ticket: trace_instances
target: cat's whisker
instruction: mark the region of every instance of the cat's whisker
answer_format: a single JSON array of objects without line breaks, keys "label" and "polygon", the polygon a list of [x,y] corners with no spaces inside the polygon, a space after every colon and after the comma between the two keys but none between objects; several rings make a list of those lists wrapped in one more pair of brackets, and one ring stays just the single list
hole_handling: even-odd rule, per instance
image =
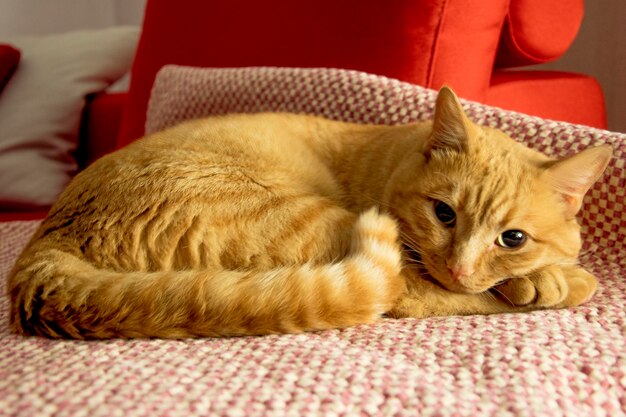
[{"label": "cat's whisker", "polygon": [[488,300],[486,301],[490,303],[498,301],[497,300],[497,299],[493,294],[488,291],[486,291],[480,294],[480,296]]},{"label": "cat's whisker", "polygon": [[412,249],[418,251],[416,252],[420,253],[422,252],[418,249],[420,248],[420,244],[411,236],[406,233],[401,231],[400,234],[401,239],[406,245],[411,247]]},{"label": "cat's whisker", "polygon": [[400,233],[401,239],[403,240],[407,240],[416,245],[417,246],[419,246],[417,240],[405,231],[401,230]]},{"label": "cat's whisker", "polygon": [[413,264],[421,266],[425,266],[425,263],[421,262],[423,261],[418,261],[414,259],[408,258],[404,261],[407,263]]},{"label": "cat's whisker", "polygon": [[408,250],[408,252],[410,252],[417,256],[417,257],[421,257],[421,251],[409,242],[403,242],[403,244]]},{"label": "cat's whisker", "polygon": [[565,262],[555,263],[551,265],[560,266],[566,266],[581,267],[580,262],[576,261],[574,262]]},{"label": "cat's whisker", "polygon": [[585,258],[591,261],[601,261],[602,259],[597,255],[590,250],[592,249],[589,249],[584,252],[579,253],[579,257],[577,258]]},{"label": "cat's whisker", "polygon": [[414,261],[422,263],[421,258],[421,252],[413,247],[413,246],[407,243],[404,243],[405,248],[406,248],[405,252],[409,253],[409,258]]},{"label": "cat's whisker", "polygon": [[[496,292],[507,302],[512,306],[516,305],[502,292],[495,287],[493,287],[489,290]],[[496,298],[493,294],[488,292],[491,296],[492,297],[496,300]]]}]

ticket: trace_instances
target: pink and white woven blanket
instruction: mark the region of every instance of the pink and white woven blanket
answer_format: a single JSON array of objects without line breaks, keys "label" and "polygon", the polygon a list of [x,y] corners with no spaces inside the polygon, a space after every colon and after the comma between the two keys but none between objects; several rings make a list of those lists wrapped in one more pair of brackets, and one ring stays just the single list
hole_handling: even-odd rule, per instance
[{"label": "pink and white woven blanket", "polygon": [[[159,340],[63,341],[19,337],[8,332],[7,297],[0,294],[0,416],[343,416],[626,416],[626,214],[624,210],[626,183],[626,135],[534,118],[477,104],[465,103],[468,114],[477,122],[502,129],[520,141],[549,154],[561,156],[590,145],[610,143],[616,152],[604,178],[588,194],[581,217],[585,242],[581,263],[600,277],[601,285],[592,302],[574,309],[503,315],[394,320],[382,320],[379,324],[309,334],[242,338],[168,341]],[[163,69],[156,80],[148,115],[148,131],[154,131],[191,117],[230,112],[283,111],[311,113],[344,120],[374,123],[403,123],[431,118],[435,92],[382,77],[345,70],[257,68],[233,69],[197,69],[171,66]],[[3,281],[16,257],[36,227],[38,222],[0,222],[0,276]]]}]

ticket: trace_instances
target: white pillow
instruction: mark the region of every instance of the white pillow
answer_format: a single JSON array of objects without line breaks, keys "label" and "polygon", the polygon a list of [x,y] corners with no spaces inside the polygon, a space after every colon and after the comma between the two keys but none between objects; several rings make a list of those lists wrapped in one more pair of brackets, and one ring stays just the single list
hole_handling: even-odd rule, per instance
[{"label": "white pillow", "polygon": [[1,40],[21,50],[22,57],[16,72],[0,96],[0,210],[8,210],[30,207],[44,207],[52,204],[77,170],[77,165],[72,152],[76,150],[80,118],[86,95],[103,90],[124,75],[131,66],[139,34],[139,27],[116,27],[108,29],[72,32],[41,37],[24,37]]}]

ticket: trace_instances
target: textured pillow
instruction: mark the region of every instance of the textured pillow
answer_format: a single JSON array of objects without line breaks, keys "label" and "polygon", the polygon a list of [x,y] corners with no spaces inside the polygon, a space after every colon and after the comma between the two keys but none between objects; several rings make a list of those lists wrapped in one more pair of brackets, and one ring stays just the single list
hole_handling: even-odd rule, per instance
[{"label": "textured pillow", "polygon": [[76,147],[82,107],[86,95],[103,90],[127,72],[131,65],[140,29],[133,27],[119,27],[102,30],[73,32],[42,37],[24,37],[11,39],[10,43],[23,51],[20,66],[0,97],[0,210],[9,210],[50,206],[78,168],[72,153]]},{"label": "textured pillow", "polygon": [[4,44],[0,44],[0,93],[6,84],[13,74],[19,62],[21,54],[19,50],[16,49],[9,45]]}]

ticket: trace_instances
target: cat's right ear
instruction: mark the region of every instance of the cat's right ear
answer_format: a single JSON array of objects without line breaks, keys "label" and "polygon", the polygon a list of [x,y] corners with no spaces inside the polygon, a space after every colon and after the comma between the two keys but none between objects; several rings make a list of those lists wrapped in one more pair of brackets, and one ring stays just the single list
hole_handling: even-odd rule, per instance
[{"label": "cat's right ear", "polygon": [[546,173],[547,179],[553,186],[560,195],[564,204],[566,218],[573,218],[581,208],[584,196],[590,188],[599,178],[606,168],[612,156],[612,148],[608,145],[604,145],[586,149],[579,153],[564,159],[555,162],[547,169]]},{"label": "cat's right ear", "polygon": [[439,91],[436,103],[434,120],[432,133],[426,146],[425,153],[428,156],[433,150],[440,149],[448,149],[459,152],[467,152],[469,139],[473,132],[474,127],[467,117],[458,98],[451,88],[447,86],[443,86]]}]

